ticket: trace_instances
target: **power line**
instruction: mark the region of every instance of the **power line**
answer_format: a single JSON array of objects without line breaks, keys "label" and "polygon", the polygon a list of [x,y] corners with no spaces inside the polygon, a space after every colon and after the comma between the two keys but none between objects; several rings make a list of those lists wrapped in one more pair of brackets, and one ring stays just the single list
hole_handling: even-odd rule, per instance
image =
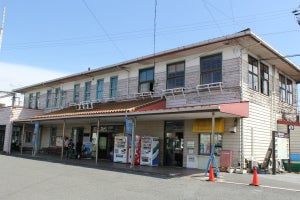
[{"label": "power line", "polygon": [[93,12],[88,5],[85,0],[82,0],[82,1],[86,8],[94,19],[100,29],[104,32],[106,36],[113,45],[115,48],[123,58],[124,59],[126,59],[126,57],[121,50],[116,44],[105,29],[102,25],[97,17]]}]

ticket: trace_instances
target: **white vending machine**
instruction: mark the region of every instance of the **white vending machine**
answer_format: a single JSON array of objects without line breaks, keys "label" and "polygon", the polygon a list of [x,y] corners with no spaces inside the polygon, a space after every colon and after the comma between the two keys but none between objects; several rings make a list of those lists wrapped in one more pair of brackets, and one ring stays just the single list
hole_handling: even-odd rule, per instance
[{"label": "white vending machine", "polygon": [[157,166],[158,166],[159,160],[159,138],[157,137],[151,137],[145,136],[141,138],[141,150],[140,161],[140,165]]},{"label": "white vending machine", "polygon": [[114,154],[113,158],[114,162],[128,163],[127,162],[127,154],[128,148],[127,137],[125,136],[115,136],[114,145]]}]

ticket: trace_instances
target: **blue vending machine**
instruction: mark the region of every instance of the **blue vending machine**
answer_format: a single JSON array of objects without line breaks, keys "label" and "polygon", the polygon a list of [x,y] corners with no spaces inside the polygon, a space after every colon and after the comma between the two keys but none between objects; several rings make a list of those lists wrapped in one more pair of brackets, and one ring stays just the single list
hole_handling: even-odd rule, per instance
[{"label": "blue vending machine", "polygon": [[140,161],[140,165],[157,166],[158,166],[159,162],[159,138],[157,137],[143,136],[141,139],[141,150]]}]

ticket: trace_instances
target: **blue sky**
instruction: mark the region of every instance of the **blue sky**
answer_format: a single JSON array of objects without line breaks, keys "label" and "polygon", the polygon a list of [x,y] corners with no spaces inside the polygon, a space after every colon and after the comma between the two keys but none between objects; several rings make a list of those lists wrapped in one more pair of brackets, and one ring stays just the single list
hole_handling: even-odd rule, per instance
[{"label": "blue sky", "polygon": [[[108,1],[90,0],[30,0],[22,1],[0,0],[0,8],[6,7],[5,27],[0,55],[0,64],[1,70],[7,68],[6,75],[0,73],[0,90],[8,90],[69,74],[85,71],[88,67],[92,69],[151,54],[153,53],[154,11],[154,0],[112,0]],[[156,51],[161,51],[230,34],[249,28],[283,55],[291,55],[300,54],[300,27],[297,23],[295,17],[292,13],[300,4],[300,0],[277,1],[271,0],[258,0],[246,1],[242,3],[238,0],[188,0],[184,1],[164,0],[157,0]],[[300,56],[290,58],[291,61],[300,66]],[[47,77],[35,75],[46,71]],[[27,73],[26,78],[22,78]]]}]

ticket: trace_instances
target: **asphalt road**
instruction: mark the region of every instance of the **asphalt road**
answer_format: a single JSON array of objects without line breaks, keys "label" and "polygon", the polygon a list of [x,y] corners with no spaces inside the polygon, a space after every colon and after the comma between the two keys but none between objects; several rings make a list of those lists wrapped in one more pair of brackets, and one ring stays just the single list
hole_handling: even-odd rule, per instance
[{"label": "asphalt road", "polygon": [[300,174],[272,175],[259,176],[260,186],[249,186],[253,175],[228,174],[222,173],[220,178],[215,182],[210,182],[201,174],[196,174],[185,176],[169,178],[162,178],[155,176],[128,173],[76,166],[62,164],[0,155],[0,200],[54,200],[58,199],[67,200],[92,200],[99,199],[103,200],[107,199],[112,200],[145,200],[149,199],[153,200],[184,199],[205,199],[218,200],[222,199],[239,200],[265,200],[300,199]]}]

